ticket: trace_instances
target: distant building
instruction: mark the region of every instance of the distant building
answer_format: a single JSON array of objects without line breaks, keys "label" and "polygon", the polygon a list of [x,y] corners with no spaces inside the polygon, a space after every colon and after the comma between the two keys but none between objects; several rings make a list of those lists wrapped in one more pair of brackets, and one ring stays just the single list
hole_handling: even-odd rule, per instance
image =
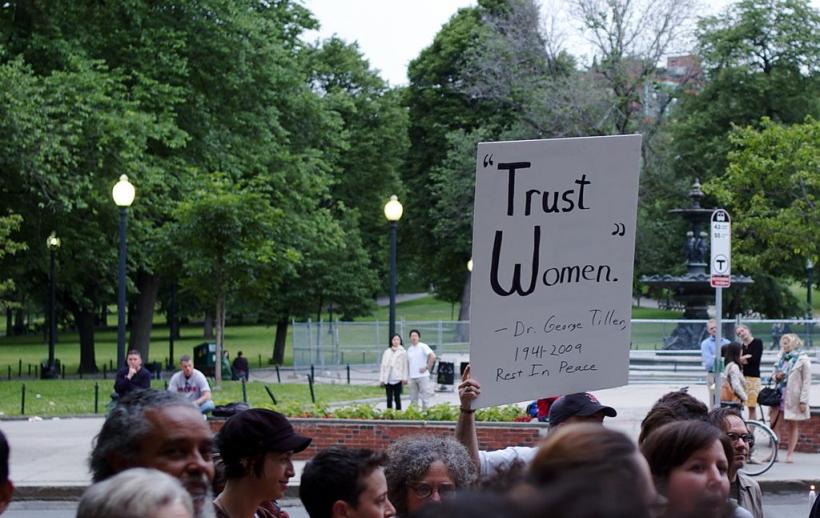
[{"label": "distant building", "polygon": [[656,118],[666,110],[667,106],[674,103],[673,94],[682,87],[687,91],[696,91],[703,85],[703,77],[702,70],[695,55],[683,55],[667,57],[666,66],[657,70],[654,78],[644,83],[641,95],[641,106],[643,115],[652,119]]}]

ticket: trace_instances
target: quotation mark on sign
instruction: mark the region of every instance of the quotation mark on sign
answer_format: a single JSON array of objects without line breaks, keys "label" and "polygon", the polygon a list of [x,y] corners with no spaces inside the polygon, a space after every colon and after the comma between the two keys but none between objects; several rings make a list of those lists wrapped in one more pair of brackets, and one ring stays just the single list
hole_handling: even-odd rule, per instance
[{"label": "quotation mark on sign", "polygon": [[626,229],[624,224],[622,223],[615,223],[614,226],[615,226],[615,230],[610,234],[612,235],[623,236],[625,235],[625,231]]},{"label": "quotation mark on sign", "polygon": [[486,154],[483,160],[483,164],[485,168],[489,165],[493,165],[493,154]]}]

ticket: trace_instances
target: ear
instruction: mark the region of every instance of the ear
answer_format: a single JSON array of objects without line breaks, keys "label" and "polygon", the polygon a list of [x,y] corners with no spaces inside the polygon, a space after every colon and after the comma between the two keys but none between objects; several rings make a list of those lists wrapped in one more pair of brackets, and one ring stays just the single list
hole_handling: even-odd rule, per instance
[{"label": "ear", "polygon": [[4,483],[0,484],[0,514],[2,514],[6,509],[11,500],[14,491],[14,487],[11,481],[8,480]]},{"label": "ear", "polygon": [[352,515],[352,509],[350,505],[346,502],[342,500],[338,500],[333,503],[331,510],[331,516],[334,518],[350,518]]}]

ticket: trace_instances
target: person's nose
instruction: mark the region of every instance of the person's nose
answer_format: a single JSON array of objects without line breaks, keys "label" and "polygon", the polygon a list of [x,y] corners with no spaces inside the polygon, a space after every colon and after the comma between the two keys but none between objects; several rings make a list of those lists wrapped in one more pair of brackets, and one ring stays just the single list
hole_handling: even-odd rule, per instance
[{"label": "person's nose", "polygon": [[430,500],[436,502],[441,502],[441,496],[437,488],[434,488],[432,494],[431,492]]},{"label": "person's nose", "polygon": [[396,510],[392,503],[391,503],[389,499],[388,498],[385,502],[384,514],[384,518],[388,518],[392,517],[396,515]]},{"label": "person's nose", "polygon": [[707,471],[707,483],[711,486],[715,486],[720,484],[724,476],[723,472],[722,474],[716,465],[712,465]]},{"label": "person's nose", "polygon": [[295,476],[295,471],[294,466],[292,461],[288,460],[287,462],[286,469],[285,473],[288,478],[291,478]]},{"label": "person's nose", "polygon": [[189,457],[186,467],[186,472],[193,474],[205,474],[207,477],[209,473],[212,473],[213,468],[213,464],[210,459],[205,457],[196,449]]}]

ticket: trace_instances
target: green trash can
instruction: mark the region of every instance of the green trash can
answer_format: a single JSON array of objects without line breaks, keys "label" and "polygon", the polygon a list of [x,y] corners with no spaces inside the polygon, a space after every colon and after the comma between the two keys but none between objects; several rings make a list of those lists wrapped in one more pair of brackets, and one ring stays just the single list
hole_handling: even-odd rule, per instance
[{"label": "green trash can", "polygon": [[214,375],[216,352],[216,344],[212,342],[204,342],[194,347],[194,353],[193,358],[194,368],[200,371],[207,377],[213,377]]},{"label": "green trash can", "polygon": [[[193,355],[194,368],[201,371],[206,377],[215,377],[216,344],[212,342],[205,342],[194,347],[194,357]],[[222,379],[231,379],[232,368],[228,359],[223,356],[222,363]]]}]

